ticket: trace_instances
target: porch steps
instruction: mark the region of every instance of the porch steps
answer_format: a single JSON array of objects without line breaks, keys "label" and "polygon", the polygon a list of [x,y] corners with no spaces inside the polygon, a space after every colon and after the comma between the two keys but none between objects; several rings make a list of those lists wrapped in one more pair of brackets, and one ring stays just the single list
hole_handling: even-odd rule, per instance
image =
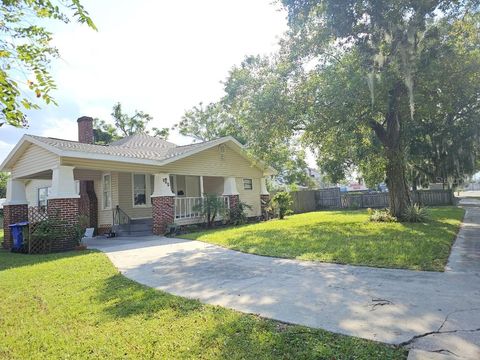
[{"label": "porch steps", "polygon": [[116,236],[128,237],[132,237],[147,236],[152,235],[152,219],[132,219],[130,225],[130,232],[128,231],[129,229],[128,225],[118,225],[116,232]]}]

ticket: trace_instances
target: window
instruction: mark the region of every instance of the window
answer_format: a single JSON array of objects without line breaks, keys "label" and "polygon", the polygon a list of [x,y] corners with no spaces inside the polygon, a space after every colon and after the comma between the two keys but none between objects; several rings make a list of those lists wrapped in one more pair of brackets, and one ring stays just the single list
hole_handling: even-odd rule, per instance
[{"label": "window", "polygon": [[252,190],[253,188],[253,183],[252,179],[243,179],[244,190]]},{"label": "window", "polygon": [[112,204],[111,193],[111,175],[109,174],[104,174],[103,177],[102,185],[102,189],[103,209],[106,210],[111,209]]},{"label": "window", "polygon": [[47,201],[48,197],[49,189],[48,187],[44,187],[42,188],[38,188],[38,207],[46,207],[47,205]]},{"label": "window", "polygon": [[133,174],[133,205],[136,206],[146,206],[147,183],[146,175],[144,174]]}]

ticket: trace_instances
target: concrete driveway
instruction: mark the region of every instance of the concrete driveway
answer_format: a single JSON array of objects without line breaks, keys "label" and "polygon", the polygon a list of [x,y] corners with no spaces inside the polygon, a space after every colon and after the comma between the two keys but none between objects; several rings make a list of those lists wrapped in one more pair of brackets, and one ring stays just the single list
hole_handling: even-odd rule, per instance
[{"label": "concrete driveway", "polygon": [[474,203],[467,207],[467,213],[445,273],[423,272],[308,262],[265,257],[241,253],[198,241],[152,237],[133,239],[92,239],[89,245],[105,252],[117,268],[126,276],[140,283],[180,296],[198,299],[203,302],[218,305],[283,321],[324,329],[335,332],[393,344],[403,344],[414,350],[409,354],[411,359],[431,358],[480,359],[480,208]]}]

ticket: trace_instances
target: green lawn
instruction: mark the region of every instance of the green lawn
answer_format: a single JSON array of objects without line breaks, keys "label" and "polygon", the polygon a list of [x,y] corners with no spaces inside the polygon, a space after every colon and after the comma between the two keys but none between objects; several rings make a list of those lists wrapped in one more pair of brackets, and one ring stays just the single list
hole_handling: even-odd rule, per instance
[{"label": "green lawn", "polygon": [[443,271],[448,258],[453,241],[465,210],[455,207],[439,207],[430,209],[431,220],[424,224],[384,223],[369,223],[366,210],[348,211],[324,211],[293,215],[283,220],[277,220],[235,227],[209,230],[182,235],[183,238],[194,239],[216,244],[240,251],[270,256],[370,266],[424,270]]},{"label": "green lawn", "polygon": [[84,359],[88,358],[119,359],[173,358],[214,359],[406,359],[406,350],[378,343],[298,326],[293,326],[182,298],[148,288],[130,280],[119,274],[104,254],[96,252],[75,252],[47,255],[21,255],[0,251],[0,359],[46,358],[63,359]]}]

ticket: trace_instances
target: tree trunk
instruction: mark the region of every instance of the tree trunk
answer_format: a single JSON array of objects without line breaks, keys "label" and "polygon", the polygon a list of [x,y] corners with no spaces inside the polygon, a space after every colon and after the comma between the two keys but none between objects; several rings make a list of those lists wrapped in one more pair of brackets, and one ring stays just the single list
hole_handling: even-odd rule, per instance
[{"label": "tree trunk", "polygon": [[402,218],[406,209],[411,203],[409,190],[406,179],[406,169],[402,143],[400,102],[405,90],[403,83],[399,81],[390,89],[388,99],[388,110],[386,114],[385,121],[386,128],[384,125],[372,120],[370,125],[383,145],[385,150],[387,161],[386,169],[387,185],[389,192],[389,201],[390,211],[392,215],[400,219]]},{"label": "tree trunk", "polygon": [[399,149],[394,149],[386,148],[387,162],[386,170],[387,180],[387,184],[389,191],[389,202],[390,212],[396,217],[400,219],[403,217],[406,209],[411,203],[410,195],[405,174],[405,163],[402,151]]}]

